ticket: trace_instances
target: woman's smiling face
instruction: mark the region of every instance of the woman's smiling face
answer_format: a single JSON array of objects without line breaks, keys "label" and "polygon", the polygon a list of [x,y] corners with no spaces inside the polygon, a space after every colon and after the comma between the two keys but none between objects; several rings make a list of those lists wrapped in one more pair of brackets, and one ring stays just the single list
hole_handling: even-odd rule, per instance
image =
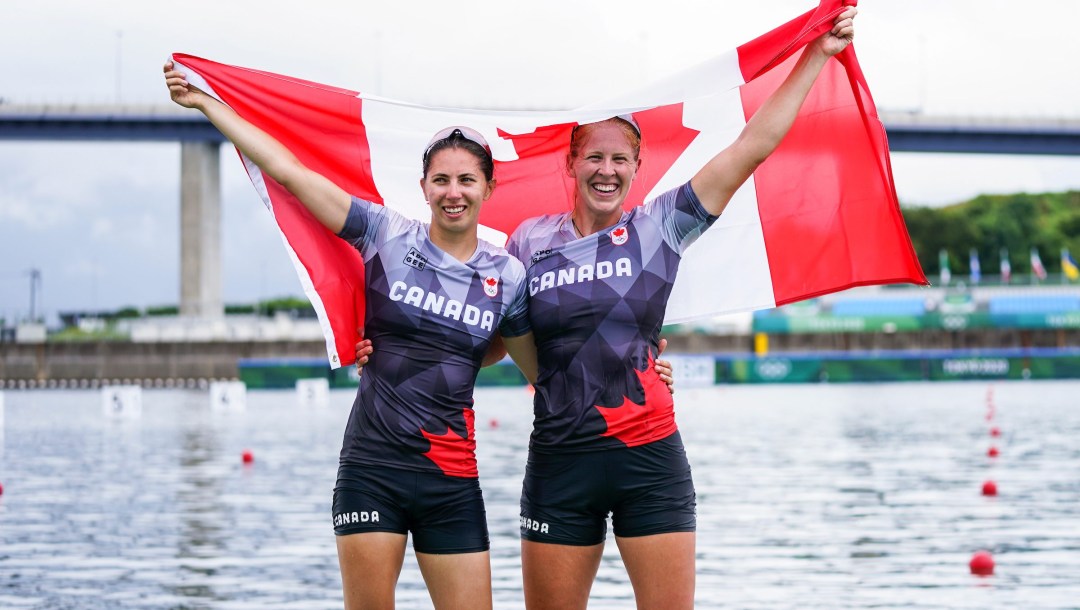
[{"label": "woman's smiling face", "polygon": [[587,126],[588,131],[582,135],[576,151],[568,161],[568,171],[575,181],[576,187],[575,208],[598,218],[606,218],[621,215],[622,205],[626,198],[638,166],[638,156],[634,146],[629,140],[624,127],[615,119]]}]

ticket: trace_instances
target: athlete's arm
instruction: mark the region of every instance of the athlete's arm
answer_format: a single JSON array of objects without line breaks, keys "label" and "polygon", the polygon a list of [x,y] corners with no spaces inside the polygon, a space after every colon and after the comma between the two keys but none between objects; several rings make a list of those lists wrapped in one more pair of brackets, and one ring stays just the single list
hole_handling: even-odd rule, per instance
[{"label": "athlete's arm", "polygon": [[854,7],[849,7],[835,19],[833,29],[805,47],[795,67],[781,85],[764,103],[748,122],[736,140],[707,163],[691,180],[691,186],[705,209],[712,215],[720,215],[734,194],[757,168],[778,146],[791,127],[814,82],[829,58],[839,53],[851,43],[854,34],[853,20],[858,11]]},{"label": "athlete's arm", "polygon": [[535,343],[532,331],[517,337],[503,337],[501,340],[507,351],[530,384],[535,384],[538,374],[538,363]]},{"label": "athlete's arm", "polygon": [[490,342],[489,347],[482,361],[481,367],[486,367],[497,363],[503,359],[508,353],[502,338],[501,333],[496,333]]},{"label": "athlete's arm", "polygon": [[274,138],[238,115],[229,107],[188,83],[185,74],[174,69],[174,63],[170,61],[164,65],[165,78],[172,100],[182,106],[199,110],[247,157],[264,172],[298,198],[325,227],[336,234],[343,229],[351,204],[351,196],[325,177],[307,168],[286,148]]},{"label": "athlete's arm", "polygon": [[[527,353],[519,354],[524,360],[520,360],[512,353],[510,354],[512,358],[526,376],[530,378],[530,373],[526,371],[526,366],[532,366],[530,383],[534,383],[538,368],[536,362],[535,345],[530,332],[528,343],[531,348],[531,353],[524,345],[521,349]],[[491,343],[481,366],[486,367],[501,361],[508,352],[508,347],[500,334],[496,334]],[[674,385],[673,368],[671,362],[657,358],[654,363],[654,369],[664,383],[668,385],[669,391],[674,395]],[[663,353],[667,345],[667,339],[660,339],[658,355]],[[357,343],[357,354],[358,362],[361,355],[361,343]],[[528,364],[523,365],[523,361],[531,358]],[[366,354],[371,354],[369,349]]]},{"label": "athlete's arm", "polygon": [[654,369],[658,374],[659,378],[667,385],[670,393],[675,394],[674,385],[673,368],[670,361],[659,359],[659,355],[665,351],[668,343],[666,339],[660,339],[658,346],[658,357],[654,363]]}]

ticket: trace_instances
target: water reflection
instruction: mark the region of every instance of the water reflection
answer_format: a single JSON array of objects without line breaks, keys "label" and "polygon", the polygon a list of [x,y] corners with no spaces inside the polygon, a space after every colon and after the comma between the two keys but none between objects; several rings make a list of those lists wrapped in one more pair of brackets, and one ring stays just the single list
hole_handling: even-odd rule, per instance
[{"label": "water reflection", "polygon": [[[698,608],[1075,608],[1080,597],[1080,476],[1080,411],[1074,408],[1077,383],[1020,383],[995,385],[1001,458],[987,459],[986,385],[972,383],[851,386],[722,387],[679,391],[676,410],[699,492]],[[8,392],[0,464],[0,608],[339,608],[343,605],[328,506],[351,392],[334,392],[328,409],[303,410],[290,392],[249,394],[246,413],[223,415],[209,412],[204,391],[147,391],[141,421],[105,421],[95,391]],[[481,391],[477,397],[478,458],[492,536],[493,582],[497,608],[522,608],[517,506],[531,421],[530,395],[516,388]],[[589,608],[632,608],[632,594],[614,542],[609,539]],[[411,552],[400,581],[398,608],[431,608]],[[967,574],[967,558],[980,547],[996,553],[998,575],[982,580]],[[1001,491],[997,498],[981,497],[978,486],[993,477]],[[245,468],[239,457],[245,447],[255,451],[255,464]]]},{"label": "water reflection", "polygon": [[[181,559],[212,557],[219,555],[228,548],[225,539],[227,532],[225,525],[227,511],[221,501],[223,493],[221,477],[212,469],[220,458],[220,449],[214,428],[206,424],[204,419],[200,418],[197,425],[182,430],[179,455],[180,477],[175,502],[179,512],[180,532],[177,549],[177,557]],[[185,597],[214,599],[212,588],[206,584],[195,583],[170,587],[175,594]],[[191,562],[181,562],[181,569],[192,574],[204,583],[218,572],[216,568]]]}]

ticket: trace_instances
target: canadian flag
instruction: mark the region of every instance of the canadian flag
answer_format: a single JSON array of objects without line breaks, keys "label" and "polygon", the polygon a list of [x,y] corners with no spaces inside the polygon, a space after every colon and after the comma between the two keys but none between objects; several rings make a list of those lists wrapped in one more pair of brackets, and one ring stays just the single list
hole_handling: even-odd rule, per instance
[{"label": "canadian flag", "polygon": [[[454,109],[421,106],[257,70],[226,65],[188,55],[174,53],[173,60],[193,84],[216,97],[282,142],[304,163],[357,197],[390,206],[409,217],[425,220],[431,216],[418,185],[422,150],[433,133],[449,125],[466,125],[483,133],[491,145],[498,187],[481,212],[481,237],[499,244],[526,218],[571,209],[574,185],[564,170],[571,129],[576,125],[631,113],[642,131],[642,164],[626,203],[628,209],[686,181],[712,157],[735,139],[749,118],[791,70],[801,49],[827,30],[849,0],[822,0],[817,8],[709,62],[618,97],[573,110],[537,112]],[[737,193],[720,219],[686,253],[669,302],[666,321],[672,323],[739,311],[768,308],[856,286],[904,282],[927,284],[908,236],[895,193],[886,136],[852,45],[827,63],[784,142]],[[251,181],[276,219],[301,281],[321,321],[332,367],[353,363],[355,343],[364,318],[363,266],[357,251],[325,229],[291,195],[244,158]]]}]

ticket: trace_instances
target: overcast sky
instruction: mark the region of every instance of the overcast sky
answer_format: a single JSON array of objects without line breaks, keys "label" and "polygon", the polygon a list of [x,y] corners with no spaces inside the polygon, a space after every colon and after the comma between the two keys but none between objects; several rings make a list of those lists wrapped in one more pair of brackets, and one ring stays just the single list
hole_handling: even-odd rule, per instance
[{"label": "overcast sky", "polygon": [[[0,2],[0,99],[16,104],[169,103],[159,67],[173,51],[421,103],[489,107],[570,107],[607,97],[639,81],[654,79],[700,62],[755,37],[813,7],[815,1],[552,0],[534,3],[488,0],[377,2],[189,0],[167,4],[148,0],[101,0],[94,2]],[[179,145],[0,142],[0,317],[12,320],[28,315],[30,268],[41,269],[44,285],[39,306],[48,312],[173,304],[178,300]],[[1022,11],[1018,3],[1001,0],[865,0],[860,4],[855,47],[880,110],[971,117],[1055,118],[1080,119],[1080,80],[1075,77],[1080,50],[1080,1],[1047,0]],[[893,165],[899,197],[904,204],[943,205],[982,193],[1035,192],[1080,189],[1080,158],[894,154]],[[230,149],[223,149],[223,296],[228,303],[303,294],[271,221]]]}]

